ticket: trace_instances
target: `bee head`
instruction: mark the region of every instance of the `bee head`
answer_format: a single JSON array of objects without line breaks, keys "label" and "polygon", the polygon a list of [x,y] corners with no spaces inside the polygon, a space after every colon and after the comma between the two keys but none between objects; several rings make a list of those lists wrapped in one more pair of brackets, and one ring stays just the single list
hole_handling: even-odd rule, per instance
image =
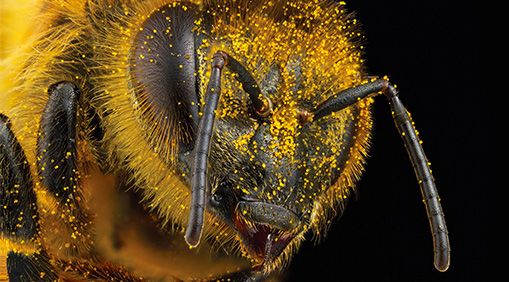
[{"label": "bee head", "polygon": [[[269,272],[284,265],[310,229],[318,238],[342,208],[342,204],[361,175],[370,139],[372,94],[382,91],[402,113],[395,116],[398,128],[403,130],[405,141],[422,185],[428,193],[425,200],[438,209],[428,209],[433,228],[443,240],[435,240],[439,269],[446,269],[445,253],[449,250],[438,243],[445,243],[446,233],[434,190],[432,178],[423,152],[412,132],[411,120],[386,80],[372,81],[364,73],[360,32],[357,23],[345,9],[342,1],[325,1],[322,5],[311,1],[251,1],[246,5],[208,1],[178,1],[159,7],[161,1],[143,1],[133,11],[125,10],[119,13],[135,23],[126,27],[116,25],[104,26],[104,16],[98,14],[90,19],[100,31],[97,42],[108,42],[94,56],[98,66],[106,66],[97,77],[101,97],[94,101],[106,124],[105,138],[116,150],[122,163],[128,163],[128,169],[136,172],[141,186],[158,188],[145,190],[164,222],[187,224],[185,240],[192,247],[199,245],[204,224],[210,239],[219,241],[221,247],[230,239],[231,232],[224,232],[225,223],[234,230],[245,254],[254,260],[258,268]],[[189,211],[188,221],[183,217]]]},{"label": "bee head", "polygon": [[[140,120],[146,138],[160,158],[187,177],[193,195],[186,239],[191,246],[196,246],[200,241],[205,211],[212,213],[235,230],[245,255],[254,260],[257,268],[268,272],[287,263],[309,229],[318,230],[335,215],[338,203],[346,196],[347,189],[334,187],[350,155],[360,110],[355,107],[313,122],[312,109],[326,98],[322,93],[331,93],[314,82],[306,89],[303,76],[304,66],[302,55],[298,52],[284,60],[273,62],[266,58],[214,52],[225,48],[230,51],[228,45],[204,44],[207,40],[196,25],[197,7],[185,8],[177,6],[160,8],[148,18],[137,35],[131,57],[131,74],[135,91],[135,107],[139,107]],[[261,64],[265,66],[262,72],[253,67]],[[307,65],[317,61],[308,55]],[[212,70],[203,65],[211,63]],[[204,94],[205,82],[208,90]]]}]

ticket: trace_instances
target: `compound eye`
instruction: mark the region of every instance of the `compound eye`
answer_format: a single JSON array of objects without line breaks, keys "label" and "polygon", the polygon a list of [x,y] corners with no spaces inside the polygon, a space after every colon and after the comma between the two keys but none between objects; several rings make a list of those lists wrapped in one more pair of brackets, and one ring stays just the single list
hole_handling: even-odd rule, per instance
[{"label": "compound eye", "polygon": [[181,6],[160,8],[146,19],[135,38],[131,60],[131,75],[140,119],[150,143],[156,147],[163,145],[177,141],[191,144],[198,118],[197,85],[197,77],[195,73],[195,35],[193,31],[195,18],[194,9],[188,9],[184,10]]}]

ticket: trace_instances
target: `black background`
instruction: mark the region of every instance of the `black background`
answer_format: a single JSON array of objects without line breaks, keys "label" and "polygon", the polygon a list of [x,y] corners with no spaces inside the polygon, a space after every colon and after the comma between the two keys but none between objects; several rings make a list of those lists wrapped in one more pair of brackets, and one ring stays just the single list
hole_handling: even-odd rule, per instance
[{"label": "black background", "polygon": [[477,136],[490,133],[480,117],[489,109],[487,99],[477,99],[481,91],[479,55],[480,20],[473,1],[397,1],[350,0],[346,3],[350,11],[355,11],[367,39],[365,45],[368,72],[372,75],[389,75],[393,83],[397,84],[403,101],[411,112],[424,144],[424,148],[431,162],[448,225],[452,250],[450,269],[445,274],[434,270],[432,239],[418,185],[403,145],[393,124],[388,105],[383,97],[377,98],[374,111],[375,119],[374,137],[366,171],[358,185],[358,198],[350,201],[344,215],[334,223],[325,240],[317,246],[308,240],[294,258],[287,272],[285,280],[292,281],[479,281],[481,273],[485,279],[489,273],[482,273],[482,263],[486,263],[488,243],[480,238],[484,229],[480,226],[490,219],[481,215],[491,187],[487,183],[489,164],[485,157],[490,150]]}]

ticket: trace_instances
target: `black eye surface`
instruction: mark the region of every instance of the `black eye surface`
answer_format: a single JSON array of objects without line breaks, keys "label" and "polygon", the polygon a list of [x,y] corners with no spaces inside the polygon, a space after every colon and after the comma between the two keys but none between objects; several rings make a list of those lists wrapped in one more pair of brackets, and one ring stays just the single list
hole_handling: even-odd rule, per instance
[{"label": "black eye surface", "polygon": [[175,140],[191,142],[190,137],[195,130],[198,109],[197,94],[197,85],[195,47],[196,36],[193,32],[195,17],[194,7],[185,9],[180,6],[171,8],[167,7],[157,10],[145,21],[134,42],[134,48],[131,59],[132,63],[131,70],[134,85],[136,90],[135,94],[145,125],[154,129],[149,137],[152,144],[167,140]]}]

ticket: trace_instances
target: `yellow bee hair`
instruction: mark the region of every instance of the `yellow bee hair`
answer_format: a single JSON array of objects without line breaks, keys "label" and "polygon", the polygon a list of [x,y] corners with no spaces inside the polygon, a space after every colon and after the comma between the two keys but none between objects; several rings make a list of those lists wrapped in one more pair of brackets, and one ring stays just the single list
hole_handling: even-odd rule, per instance
[{"label": "yellow bee hair", "polygon": [[[184,11],[190,3],[207,8],[214,21],[211,30],[199,51],[201,63],[200,76],[207,78],[210,72],[209,62],[214,51],[222,49],[243,62],[256,79],[261,79],[274,62],[281,66],[285,85],[269,98],[278,103],[272,118],[271,132],[279,141],[274,144],[281,157],[291,157],[298,125],[296,110],[303,102],[314,107],[341,90],[366,82],[363,70],[357,23],[346,11],[343,2],[323,1],[248,1],[181,1],[147,0],[143,1],[87,0],[38,0],[36,5],[21,11],[11,11],[20,1],[4,1],[1,14],[28,13],[36,18],[19,24],[19,34],[10,15],[7,24],[12,30],[2,29],[3,44],[1,50],[0,111],[12,118],[12,128],[24,149],[35,176],[36,146],[40,116],[47,101],[47,89],[49,85],[64,80],[72,81],[82,88],[85,95],[84,102],[93,106],[101,117],[104,130],[104,144],[110,169],[129,172],[136,186],[144,195],[144,204],[156,213],[164,225],[185,226],[189,209],[190,190],[182,175],[175,168],[178,141],[190,137],[183,131],[173,140],[161,140],[161,147],[156,149],[147,140],[147,134],[160,141],[161,131],[168,130],[168,126],[143,122],[141,113],[146,110],[146,103],[135,104],[135,92],[130,71],[131,55],[134,40],[146,19],[164,5],[180,6]],[[359,116],[356,126],[353,145],[349,151],[349,158],[337,182],[318,197],[311,215],[311,228],[318,237],[323,234],[330,221],[342,208],[342,203],[360,175],[367,152],[372,124],[370,106],[373,101],[369,99],[358,104]],[[206,216],[204,235],[238,250],[239,242],[230,228],[212,216]],[[344,123],[354,117],[353,107],[327,117],[338,124],[334,130],[320,137],[336,151],[340,151],[343,145],[328,137],[342,135],[346,129]],[[242,114],[240,108],[229,102],[240,86],[227,71],[224,79],[221,116]],[[305,90],[290,91],[295,84],[295,75],[286,68],[304,53],[302,75]],[[286,249],[276,265],[285,263],[303,239],[303,232]],[[43,208],[54,199],[45,195],[45,189],[36,183],[38,199]],[[92,163],[96,155],[85,143],[78,155]],[[310,160],[318,168],[337,161],[333,156]],[[199,91],[203,100],[207,82],[203,80]],[[199,18],[195,23],[199,32],[207,33],[199,27],[202,23]],[[237,143],[240,150],[246,149],[241,137]],[[81,136],[86,139],[87,131]]]}]

